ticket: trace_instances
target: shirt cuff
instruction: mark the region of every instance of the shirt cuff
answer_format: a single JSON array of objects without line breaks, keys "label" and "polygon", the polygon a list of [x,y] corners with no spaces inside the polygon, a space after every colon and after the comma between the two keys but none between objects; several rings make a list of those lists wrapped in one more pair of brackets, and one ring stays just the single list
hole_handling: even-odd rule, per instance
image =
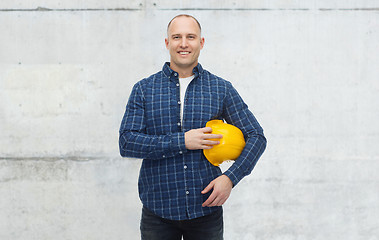
[{"label": "shirt cuff", "polygon": [[185,133],[183,132],[177,132],[179,133],[174,133],[173,132],[172,137],[171,144],[173,153],[174,152],[179,152],[177,153],[181,154],[188,151],[187,150],[185,144]]},{"label": "shirt cuff", "polygon": [[241,180],[243,177],[242,173],[237,173],[239,172],[238,169],[234,169],[234,170],[229,169],[222,174],[225,175],[232,181],[233,185],[233,187],[237,185]]}]

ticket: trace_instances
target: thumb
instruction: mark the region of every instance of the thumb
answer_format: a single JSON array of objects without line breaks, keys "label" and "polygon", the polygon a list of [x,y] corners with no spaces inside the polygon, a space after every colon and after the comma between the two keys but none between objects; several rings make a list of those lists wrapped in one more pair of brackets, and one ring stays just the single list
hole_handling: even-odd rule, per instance
[{"label": "thumb", "polygon": [[200,193],[204,194],[208,192],[213,188],[214,184],[213,180],[212,182],[209,183],[208,186]]}]

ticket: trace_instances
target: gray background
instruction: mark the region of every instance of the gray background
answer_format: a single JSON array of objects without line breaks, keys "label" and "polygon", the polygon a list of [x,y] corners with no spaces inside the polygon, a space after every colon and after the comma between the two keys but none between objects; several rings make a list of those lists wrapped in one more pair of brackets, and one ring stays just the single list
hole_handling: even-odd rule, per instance
[{"label": "gray background", "polygon": [[225,206],[225,239],[324,239],[370,240],[379,239],[379,146],[379,1],[218,1],[117,0],[109,1],[92,0],[70,1],[37,0],[33,1],[1,0],[0,8],[0,239],[56,240],[139,239],[139,222],[141,205],[137,192],[137,182],[140,160],[121,158],[118,154],[118,129],[131,88],[137,81],[160,70],[164,62],[170,59],[164,43],[167,22],[178,13],[188,13],[198,18],[202,25],[205,42],[200,58],[203,67],[233,83],[264,128],[268,141],[267,149],[251,175],[245,178],[233,191]]}]

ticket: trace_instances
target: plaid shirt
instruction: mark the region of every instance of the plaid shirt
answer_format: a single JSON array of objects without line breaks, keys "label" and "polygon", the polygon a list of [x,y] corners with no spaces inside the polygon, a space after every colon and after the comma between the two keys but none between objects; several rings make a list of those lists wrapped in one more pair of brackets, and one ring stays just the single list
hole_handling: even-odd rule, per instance
[{"label": "plaid shirt", "polygon": [[[166,63],[161,71],[136,83],[132,90],[120,128],[119,145],[121,156],[126,157],[143,158],[138,185],[140,198],[144,206],[161,217],[173,220],[191,219],[208,215],[219,207],[202,207],[202,203],[209,197],[210,193],[202,195],[201,191],[213,180],[222,174],[220,168],[214,166],[207,161],[201,150],[186,150],[184,133],[189,130],[204,127],[210,119],[223,119],[227,122],[239,128],[244,134],[246,141],[246,145],[240,156],[224,174],[229,177],[235,186],[244,176],[250,174],[266,146],[266,140],[259,124],[231,83],[206,71],[199,63],[193,70],[195,77],[187,88],[184,103],[180,102],[180,88],[178,74],[169,67],[169,63]],[[180,117],[180,104],[184,104],[184,112],[182,123]]]}]

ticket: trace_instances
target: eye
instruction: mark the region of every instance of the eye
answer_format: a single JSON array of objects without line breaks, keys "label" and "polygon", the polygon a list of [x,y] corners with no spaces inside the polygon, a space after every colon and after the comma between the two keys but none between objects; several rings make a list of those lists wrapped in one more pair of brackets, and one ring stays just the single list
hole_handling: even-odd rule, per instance
[{"label": "eye", "polygon": [[180,39],[180,37],[178,36],[173,36],[172,38],[175,40]]}]

